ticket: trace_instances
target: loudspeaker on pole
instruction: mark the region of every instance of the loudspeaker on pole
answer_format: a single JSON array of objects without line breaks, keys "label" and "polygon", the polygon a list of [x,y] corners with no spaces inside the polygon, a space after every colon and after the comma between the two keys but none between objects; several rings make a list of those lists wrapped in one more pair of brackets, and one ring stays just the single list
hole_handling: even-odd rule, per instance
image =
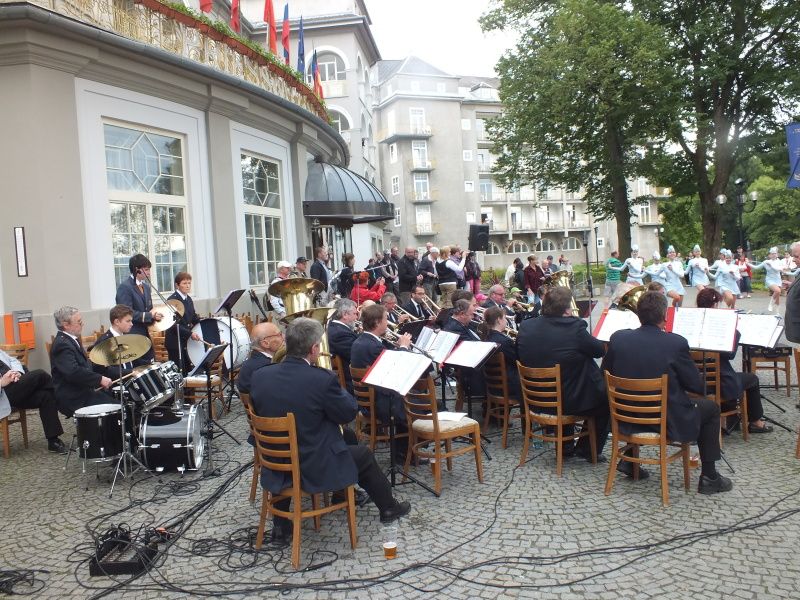
[{"label": "loudspeaker on pole", "polygon": [[469,240],[468,249],[471,251],[488,251],[489,235],[489,224],[470,224],[469,229]]}]

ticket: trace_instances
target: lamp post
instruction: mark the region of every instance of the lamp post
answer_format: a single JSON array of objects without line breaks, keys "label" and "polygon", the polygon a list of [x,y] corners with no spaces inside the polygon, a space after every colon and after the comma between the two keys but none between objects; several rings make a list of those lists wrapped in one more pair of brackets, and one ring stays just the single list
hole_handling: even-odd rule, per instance
[{"label": "lamp post", "polygon": [[[745,181],[741,178],[737,178],[734,183],[736,187],[736,203],[739,246],[746,252],[750,252],[749,243],[745,246],[743,223],[743,215],[745,212],[750,213],[754,210],[757,202],[757,192],[753,191],[749,195],[745,193]],[[716,197],[717,203],[721,206],[725,204],[727,200],[727,196],[721,194]]]}]

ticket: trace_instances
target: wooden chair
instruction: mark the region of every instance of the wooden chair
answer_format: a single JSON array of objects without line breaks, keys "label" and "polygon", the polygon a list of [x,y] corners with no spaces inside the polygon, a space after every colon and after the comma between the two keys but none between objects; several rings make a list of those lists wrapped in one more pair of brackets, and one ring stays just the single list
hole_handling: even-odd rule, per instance
[{"label": "wooden chair", "polygon": [[[275,494],[262,490],[262,504],[255,548],[260,549],[263,543],[265,524],[267,515],[276,515],[290,520],[293,525],[292,554],[292,564],[295,569],[299,568],[300,556],[301,520],[313,517],[317,532],[320,526],[320,516],[337,510],[347,510],[351,547],[355,548],[357,543],[355,513],[355,497],[353,484],[346,488],[346,500],[320,507],[320,494],[310,494],[302,490],[301,484],[300,465],[294,415],[289,412],[285,418],[269,418],[252,415],[252,426],[256,444],[256,455],[261,468],[291,474],[292,485]],[[291,509],[287,512],[276,507],[278,501],[291,499]],[[302,497],[310,497],[312,502],[312,510],[302,510]]]},{"label": "wooden chair", "polygon": [[[452,471],[452,458],[468,453],[473,453],[479,482],[483,483],[483,474],[481,456],[480,424],[467,416],[458,421],[440,421],[438,417],[437,403],[433,378],[429,375],[418,380],[415,385],[404,398],[405,409],[409,426],[410,439],[403,472],[408,473],[412,454],[419,458],[430,458],[434,479],[434,489],[437,496],[441,493],[441,471],[442,459],[446,460],[447,470]],[[452,441],[456,438],[471,438],[470,444],[453,450]],[[433,450],[426,449],[432,442]],[[442,453],[442,443],[446,449]]]},{"label": "wooden chair", "polygon": [[167,350],[165,346],[165,332],[152,331],[150,335],[154,351],[155,361],[161,363],[168,361],[169,359]]},{"label": "wooden chair", "polygon": [[[359,411],[356,417],[356,433],[359,441],[366,441],[373,453],[379,442],[388,442],[390,438],[387,426],[379,422],[376,415],[375,402],[375,391],[373,387],[362,382],[367,370],[366,368],[355,368],[351,366],[350,369],[355,398],[359,407]],[[399,434],[395,433],[395,440],[401,437],[408,437],[407,433]]]},{"label": "wooden chair", "polygon": [[80,337],[83,348],[88,353],[90,348],[96,343],[98,338],[97,334],[90,334],[88,335],[83,335]]},{"label": "wooden chair", "polygon": [[[515,399],[509,397],[508,380],[506,367],[505,356],[502,352],[498,352],[485,364],[484,373],[486,384],[486,405],[484,413],[484,430],[489,426],[489,418],[493,417],[501,421],[502,431],[502,445],[503,449],[507,448],[507,437],[510,419],[524,419],[521,403]],[[520,414],[512,416],[510,411],[515,408],[520,408]]]},{"label": "wooden chair", "polygon": [[[706,395],[702,397],[714,400],[720,408],[720,427],[724,430],[727,417],[736,415],[740,420],[743,437],[745,441],[749,441],[749,435],[747,403],[743,398],[737,398],[734,408],[727,410],[722,410],[721,379],[721,371],[720,356],[718,352],[702,351],[691,351],[692,358],[700,373],[705,377]],[[692,397],[697,397],[697,394],[688,394]]]},{"label": "wooden chair", "polygon": [[[256,492],[261,470],[261,465],[258,459],[258,454],[257,449],[254,444],[254,457],[253,470],[249,500],[253,504],[255,501]],[[249,393],[243,392],[239,392],[240,399],[244,407],[250,431],[255,437],[252,424],[252,416],[255,415]]]},{"label": "wooden chair", "polygon": [[343,361],[340,356],[332,355],[331,360],[334,373],[336,376],[342,389],[347,390],[346,385],[346,380]]},{"label": "wooden chair", "polygon": [[[757,353],[751,353],[749,364],[749,371],[756,374],[760,370],[772,371],[774,378],[774,386],[776,390],[780,388],[779,384],[778,373],[782,371],[785,377],[786,392],[787,396],[791,396],[791,356],[788,352],[784,354],[780,352],[771,352],[769,348]],[[798,376],[800,382],[800,370]],[[795,348],[794,353],[798,352]]]},{"label": "wooden chair", "polygon": [[[26,409],[20,409],[12,407],[9,415],[0,420],[0,431],[3,437],[3,454],[6,459],[10,456],[10,434],[9,425],[19,423],[21,428],[23,439],[24,448],[29,448],[27,425],[27,414]],[[29,349],[26,344],[3,344],[0,348],[10,356],[18,360],[27,370],[28,366]]]},{"label": "wooden chair", "polygon": [[[216,404],[218,400],[224,408],[223,387],[223,355],[220,355],[212,366],[210,403],[211,401],[211,415],[213,419],[217,419]],[[186,403],[198,403],[208,396],[207,381],[205,374],[201,376],[197,376],[193,378],[186,378],[184,381],[184,399]]]},{"label": "wooden chair", "polygon": [[[597,461],[596,448],[596,427],[594,417],[578,415],[567,415],[563,413],[560,368],[560,364],[550,368],[528,368],[517,361],[524,406],[525,430],[524,442],[519,465],[522,466],[526,461],[531,439],[538,439],[544,442],[552,442],[556,444],[556,473],[561,478],[563,466],[563,442],[572,442],[575,438],[588,437],[592,461],[595,465]],[[565,426],[575,425],[581,423],[581,432],[565,435],[563,430]],[[555,435],[548,434],[548,428],[555,428]]]},{"label": "wooden chair", "polygon": [[1,349],[12,357],[16,359],[27,369],[28,367],[29,354],[30,350],[26,344],[2,344],[0,348]]},{"label": "wooden chair", "polygon": [[[682,458],[685,490],[688,494],[690,477],[689,451],[690,443],[673,443],[667,439],[668,376],[666,374],[656,379],[625,379],[612,376],[606,371],[605,376],[610,407],[610,416],[612,436],[612,451],[605,491],[606,496],[610,494],[614,483],[617,464],[622,460],[632,462],[634,479],[638,479],[640,464],[659,464],[661,472],[662,503],[665,507],[669,504],[669,491],[667,475],[667,463]],[[643,458],[639,456],[639,446],[654,446],[658,448],[658,458]],[[623,433],[620,429],[620,423],[639,428],[652,429],[633,433]],[[667,445],[680,448],[670,456],[667,452]],[[630,449],[631,455],[625,454]]]}]

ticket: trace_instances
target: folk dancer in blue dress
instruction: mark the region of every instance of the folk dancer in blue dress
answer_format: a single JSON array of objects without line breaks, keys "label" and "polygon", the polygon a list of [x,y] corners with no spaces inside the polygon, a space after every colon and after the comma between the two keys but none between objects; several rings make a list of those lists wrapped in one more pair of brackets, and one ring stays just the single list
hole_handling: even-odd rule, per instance
[{"label": "folk dancer in blue dress", "polygon": [[689,260],[687,266],[690,276],[691,285],[695,287],[699,292],[710,285],[708,274],[709,270],[709,264],[707,259],[701,256],[701,251],[700,246],[696,244],[693,248],[692,252],[692,256]]},{"label": "folk dancer in blue dress", "polygon": [[639,257],[639,249],[638,245],[631,245],[631,256],[627,258],[621,267],[615,267],[608,264],[608,268],[619,271],[628,270],[628,274],[626,280],[627,283],[631,283],[637,285],[643,285],[643,278],[644,274],[643,270],[644,266],[644,260]]},{"label": "folk dancer in blue dress", "polygon": [[663,264],[663,273],[666,279],[666,295],[672,299],[673,306],[677,307],[681,306],[685,292],[682,282],[684,274],[684,266],[682,261],[678,258],[674,247],[670,245],[667,251],[668,262]]},{"label": "folk dancer in blue dress", "polygon": [[786,268],[785,262],[778,257],[778,251],[777,247],[770,247],[767,259],[759,263],[753,263],[748,261],[752,270],[765,270],[766,274],[765,279],[765,285],[771,293],[768,309],[771,313],[780,303],[782,284],[781,277],[782,273],[790,273]]},{"label": "folk dancer in blue dress", "polygon": [[648,266],[644,268],[644,273],[650,276],[652,284],[654,282],[660,284],[665,290],[667,282],[664,271],[665,263],[661,263],[661,257],[659,251],[654,251],[652,257],[652,261]]},{"label": "folk dancer in blue dress", "polygon": [[725,255],[724,262],[717,261],[712,268],[717,272],[708,274],[716,281],[716,286],[718,290],[722,295],[727,307],[733,309],[737,298],[740,292],[738,283],[741,278],[741,267],[734,262],[732,252],[724,248],[720,253]]}]

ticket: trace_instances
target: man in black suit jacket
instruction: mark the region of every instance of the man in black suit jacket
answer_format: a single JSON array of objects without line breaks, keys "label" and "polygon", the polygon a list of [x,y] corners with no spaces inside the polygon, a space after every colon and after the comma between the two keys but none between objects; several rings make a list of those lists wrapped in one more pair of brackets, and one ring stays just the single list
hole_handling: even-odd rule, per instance
[{"label": "man in black suit jacket", "polygon": [[[339,427],[353,420],[357,412],[357,404],[354,397],[341,388],[335,376],[329,371],[311,366],[319,356],[323,328],[317,321],[306,318],[297,318],[286,329],[286,357],[282,362],[270,367],[268,377],[264,369],[257,372],[252,382],[251,395],[255,414],[266,417],[282,417],[289,413],[294,413],[299,451],[302,490],[309,493],[336,491],[357,483],[365,489],[379,510],[382,523],[390,522],[408,513],[411,508],[409,502],[399,502],[393,498],[391,486],[369,450],[363,446],[346,444]],[[262,468],[261,481],[263,488],[277,494],[291,484],[290,474]],[[277,541],[288,537],[290,521],[275,516],[272,540]],[[288,499],[279,503],[279,509],[288,510],[290,503]]]},{"label": "man in black suit jacket", "polygon": [[[517,335],[517,352],[522,365],[539,369],[561,365],[561,398],[564,414],[589,416],[594,417],[596,427],[597,457],[602,453],[608,434],[608,400],[602,374],[594,359],[602,357],[605,352],[603,342],[592,337],[587,330],[586,321],[573,316],[571,308],[572,293],[569,289],[558,287],[551,290],[545,297],[541,318],[524,320]],[[579,456],[590,460],[589,437],[582,437],[573,451]]]},{"label": "man in black suit jacket", "polygon": [[53,314],[59,330],[52,345],[50,354],[51,372],[59,411],[69,418],[78,409],[86,406],[111,402],[113,396],[103,391],[94,391],[98,387],[108,390],[112,383],[112,379],[94,372],[79,339],[83,325],[82,317],[78,309],[71,307],[62,307]]},{"label": "man in black suit jacket", "polygon": [[250,393],[253,378],[260,369],[272,365],[272,358],[284,341],[283,334],[277,326],[270,322],[262,322],[255,325],[251,332],[251,353],[247,360],[242,364],[236,381],[238,389],[245,393]]},{"label": "man in black suit jacket", "polygon": [[405,311],[419,319],[427,320],[432,316],[424,302],[424,299],[426,295],[425,289],[420,285],[415,285],[412,289],[409,301],[402,307]]},{"label": "man in black suit jacket", "polygon": [[[788,341],[796,343],[800,343],[800,283],[799,285],[800,277],[797,277],[790,287],[787,294],[785,313],[785,336]],[[793,243],[790,248],[791,254],[796,264],[800,265],[800,241]]]},{"label": "man in black suit jacket", "polygon": [[473,328],[473,319],[476,307],[476,302],[473,297],[469,299],[464,298],[454,301],[453,306],[453,310],[450,318],[445,324],[443,328],[446,331],[458,334],[460,341],[480,341],[480,337]]},{"label": "man in black suit jacket", "polygon": [[343,297],[335,302],[334,307],[335,311],[327,327],[328,343],[331,354],[340,358],[343,366],[346,385],[348,391],[353,394],[352,377],[350,372],[351,356],[351,349],[358,336],[353,330],[354,325],[358,318],[358,309],[355,302]]},{"label": "man in black suit jacket", "polygon": [[720,431],[719,408],[714,401],[704,398],[693,400],[688,397],[687,391],[702,395],[704,388],[701,374],[692,360],[686,338],[662,330],[666,320],[667,298],[659,292],[647,292],[638,300],[637,311],[642,326],[637,330],[619,330],[611,336],[608,351],[602,365],[603,369],[618,377],[640,379],[659,378],[664,374],[668,374],[668,391],[667,434],[670,441],[687,443],[697,441],[702,463],[702,471],[698,489],[699,493],[708,494],[732,490],[732,482],[717,472],[715,464],[720,458],[719,435]]},{"label": "man in black suit jacket", "polygon": [[483,303],[482,307],[486,309],[493,307],[496,307],[502,309],[507,317],[515,318],[516,314],[512,307],[517,301],[513,299],[506,300],[505,295],[505,289],[501,284],[497,284],[490,287],[488,299]]},{"label": "man in black suit jacket", "polygon": [[[149,338],[148,325],[155,321],[160,321],[162,317],[161,313],[154,310],[151,295],[151,287],[147,280],[150,276],[151,262],[143,254],[135,254],[129,261],[129,269],[132,274],[118,286],[114,303],[129,306],[133,311],[133,326],[130,333],[143,335]],[[152,347],[144,357],[151,363],[154,359],[154,353]]]},{"label": "man in black suit jacket", "polygon": [[422,275],[418,275],[418,266],[414,258],[415,250],[413,247],[406,247],[404,256],[397,261],[399,285],[399,293],[412,292],[413,288],[422,281]]},{"label": "man in black suit jacket", "polygon": [[169,359],[181,368],[185,376],[189,373],[193,366],[187,354],[187,344],[189,339],[197,341],[202,337],[191,330],[200,320],[200,316],[196,313],[193,301],[190,295],[192,283],[192,277],[189,273],[181,271],[174,277],[175,291],[169,296],[168,300],[178,300],[184,305],[184,313],[180,318],[177,323],[165,331],[165,345]]},{"label": "man in black suit jacket", "polygon": [[[110,311],[109,316],[110,324],[110,328],[99,337],[93,346],[97,346],[107,339],[130,333],[133,324],[132,319],[133,311],[127,305],[115,305]],[[149,361],[141,357],[131,362],[127,362],[120,365],[103,366],[92,362],[92,368],[95,372],[114,380],[130,373],[134,367],[149,364]]]},{"label": "man in black suit jacket", "polygon": [[325,291],[328,291],[329,277],[330,272],[327,265],[328,259],[328,251],[323,247],[319,247],[316,249],[315,260],[310,269],[310,277],[323,283]]}]

